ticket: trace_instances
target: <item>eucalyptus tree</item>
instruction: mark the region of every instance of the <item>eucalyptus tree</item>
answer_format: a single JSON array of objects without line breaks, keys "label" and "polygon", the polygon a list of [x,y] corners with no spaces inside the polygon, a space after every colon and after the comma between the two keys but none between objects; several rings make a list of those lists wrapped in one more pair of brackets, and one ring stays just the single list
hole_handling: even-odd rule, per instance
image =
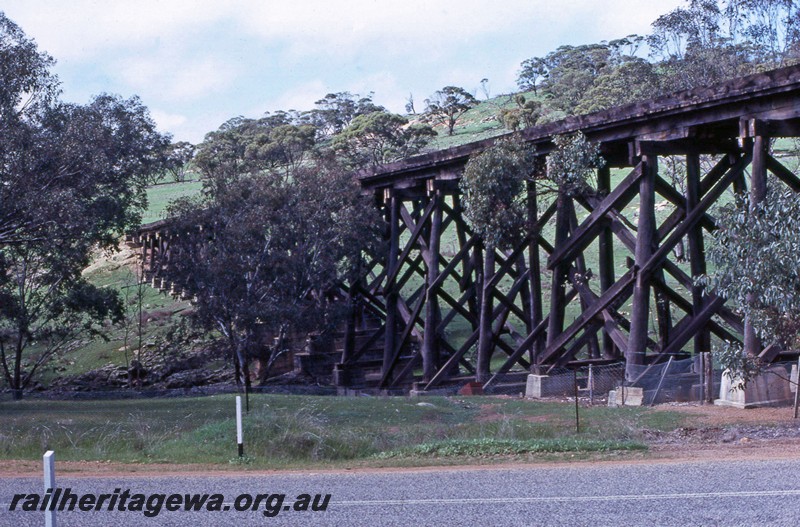
[{"label": "eucalyptus tree", "polygon": [[522,94],[517,94],[511,97],[516,106],[502,108],[497,115],[506,128],[512,131],[516,131],[522,128],[530,127],[536,125],[538,121],[543,114],[543,105],[540,100],[527,98]]},{"label": "eucalyptus tree", "polygon": [[[464,196],[464,215],[469,225],[480,239],[483,247],[483,264],[481,270],[481,283],[488,283],[495,270],[495,251],[510,248],[522,239],[526,233],[527,209],[524,191],[526,179],[530,178],[533,161],[532,150],[522,143],[512,140],[500,140],[484,151],[471,157],[465,168],[463,176],[459,181],[459,186]],[[492,348],[491,320],[492,304],[491,295],[486,291],[481,295],[476,380],[481,383],[488,380]]]},{"label": "eucalyptus tree", "polygon": [[[800,215],[800,201],[797,194],[791,191],[780,192],[772,186],[766,200],[757,204],[751,203],[746,195],[737,196],[735,201],[719,208],[718,217],[719,229],[714,233],[712,242],[707,249],[707,258],[714,271],[701,279],[702,283],[731,301],[739,313],[751,320],[758,336],[765,345],[775,344],[787,349],[797,349],[800,345],[800,267],[797,256],[800,245],[800,230],[796,227]],[[746,381],[757,373],[760,366],[756,358],[747,356],[741,345],[725,342],[718,356],[724,365]]]},{"label": "eucalyptus tree", "polygon": [[447,127],[448,135],[453,135],[455,126],[460,118],[469,110],[478,104],[477,99],[463,88],[454,86],[447,86],[437,91],[426,100],[425,114],[429,122],[444,124]]},{"label": "eucalyptus tree", "polygon": [[546,80],[549,74],[549,68],[548,61],[542,57],[533,57],[523,61],[520,66],[516,82],[520,90],[525,91],[532,91],[536,94],[541,83]]},{"label": "eucalyptus tree", "polygon": [[85,105],[60,103],[57,80],[50,71],[55,61],[37,48],[22,30],[0,12],[0,191],[0,369],[7,385],[18,395],[33,382],[36,372],[53,357],[74,347],[77,338],[98,330],[104,319],[117,320],[122,316],[117,294],[91,285],[81,275],[94,249],[113,249],[122,233],[138,223],[146,201],[145,186],[149,175],[163,170],[164,152],[170,140],[158,132],[141,100],[101,94]]},{"label": "eucalyptus tree", "polygon": [[732,33],[742,39],[747,40],[754,49],[758,60],[764,67],[777,67],[796,62],[800,57],[800,3],[796,0],[727,0],[725,7],[725,14],[729,21]]},{"label": "eucalyptus tree", "polygon": [[334,137],[332,141],[333,148],[346,162],[349,166],[357,169],[369,166],[374,167],[404,158],[420,152],[436,134],[430,126],[418,124],[410,125],[405,117],[383,111],[378,111],[356,117],[348,127]]},{"label": "eucalyptus tree", "polygon": [[313,125],[299,123],[286,114],[276,114],[257,119],[238,117],[230,119],[217,130],[207,134],[194,156],[194,163],[204,179],[207,186],[224,186],[237,179],[243,174],[256,174],[263,171],[276,170],[283,171],[285,175],[303,164],[306,158],[313,150],[316,144],[317,129]]},{"label": "eucalyptus tree", "polygon": [[653,31],[647,40],[653,57],[665,78],[664,84],[674,89],[683,89],[705,85],[762,70],[783,66],[800,60],[800,4],[795,0],[689,0],[686,5],[679,7],[659,17],[652,25]]},{"label": "eucalyptus tree", "polygon": [[316,108],[307,113],[306,117],[318,130],[324,136],[328,137],[339,133],[349,126],[356,117],[376,112],[386,112],[385,108],[372,102],[372,93],[365,96],[348,92],[329,93],[315,103]]},{"label": "eucalyptus tree", "polygon": [[564,45],[542,57],[536,57],[523,61],[517,80],[519,88],[542,94],[547,105],[570,114],[580,114],[607,108],[633,101],[650,97],[659,92],[658,76],[654,66],[645,59],[636,55],[645,37],[631,35],[625,38],[606,42],[578,46]]},{"label": "eucalyptus tree", "polygon": [[286,335],[328,331],[338,325],[344,305],[335,301],[341,283],[353,278],[350,274],[357,266],[363,252],[379,239],[380,220],[349,172],[330,159],[315,159],[285,175],[283,171],[272,170],[241,175],[226,185],[209,186],[199,198],[180,200],[172,205],[170,213],[177,231],[197,234],[179,238],[173,249],[178,256],[171,270],[172,276],[195,293],[195,322],[202,328],[220,333],[226,341],[238,373],[237,378],[247,389],[250,385],[249,363],[252,358],[262,358],[269,367],[283,351]]},{"label": "eucalyptus tree", "polygon": [[196,150],[196,146],[186,141],[180,141],[175,143],[170,144],[166,152],[165,168],[175,182],[184,182]]},{"label": "eucalyptus tree", "polygon": [[[458,184],[464,196],[464,216],[471,228],[481,240],[484,252],[481,272],[483,284],[489,282],[495,271],[495,251],[512,249],[528,236],[535,236],[528,214],[529,199],[538,199],[528,191],[533,189],[537,195],[555,194],[557,201],[557,221],[562,229],[569,220],[573,196],[595,192],[592,178],[594,169],[603,165],[597,145],[588,141],[583,134],[554,136],[555,147],[546,158],[546,167],[541,165],[541,158],[534,149],[514,139],[499,140],[484,151],[471,157]],[[486,291],[481,296],[476,378],[480,383],[488,379],[492,348],[491,314],[493,310],[491,295]],[[557,328],[553,325],[549,331],[554,334]]]}]

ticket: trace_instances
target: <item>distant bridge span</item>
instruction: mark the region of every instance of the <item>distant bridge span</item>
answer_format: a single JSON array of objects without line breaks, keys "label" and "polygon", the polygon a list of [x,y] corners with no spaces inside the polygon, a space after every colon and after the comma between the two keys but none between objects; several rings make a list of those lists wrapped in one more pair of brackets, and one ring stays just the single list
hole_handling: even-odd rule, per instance
[{"label": "distant bridge span", "polygon": [[[623,361],[632,368],[681,354],[710,351],[713,339],[744,341],[747,350],[772,361],[780,350],[761,348],[749,323],[740,319],[720,298],[696,285],[693,278],[706,272],[704,249],[707,234],[716,227],[710,210],[728,192],[748,192],[755,203],[765,199],[768,173],[795,191],[800,191],[800,179],[770,150],[771,139],[800,136],[800,67],[795,66],[534,127],[515,134],[536,147],[538,159],[530,171],[542,170],[554,136],[580,131],[599,146],[607,165],[597,171],[596,192],[564,201],[537,194],[534,181],[528,183],[529,224],[542,226],[511,250],[488,255],[463,218],[458,181],[470,156],[487,148],[497,137],[419,156],[357,175],[365,192],[372,194],[386,221],[387,253],[374,256],[368,277],[344,286],[357,308],[347,325],[333,380],[345,386],[363,377],[364,359],[380,347],[378,387],[388,389],[412,385],[425,391],[451,379],[476,380],[486,386],[511,368],[543,373],[565,365]],[[141,229],[142,254],[157,280],[169,265],[169,222]],[[660,157],[684,168],[686,177],[676,182],[658,172]],[[362,314],[369,313],[373,323],[366,326]]]}]

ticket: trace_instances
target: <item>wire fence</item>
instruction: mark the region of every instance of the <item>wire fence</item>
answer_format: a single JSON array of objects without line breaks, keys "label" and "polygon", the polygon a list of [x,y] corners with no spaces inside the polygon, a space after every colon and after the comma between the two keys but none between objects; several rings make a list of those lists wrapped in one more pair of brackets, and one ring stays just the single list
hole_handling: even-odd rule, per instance
[{"label": "wire fence", "polygon": [[721,399],[737,405],[746,400],[748,405],[762,405],[774,403],[786,403],[795,391],[793,383],[797,383],[797,362],[782,362],[773,364],[765,373],[750,383],[745,390],[738,388],[739,381],[728,379],[720,368],[708,368],[707,356],[700,354],[690,358],[680,359],[671,358],[662,363],[627,367],[623,362],[603,365],[588,365],[577,368],[555,368],[542,375],[528,375],[523,372],[515,372],[495,377],[485,393],[517,395],[523,391],[528,398],[574,398],[576,393],[579,398],[592,404],[627,405],[646,405],[708,401]]},{"label": "wire fence", "polygon": [[604,402],[609,392],[624,381],[625,367],[624,363],[614,363],[601,365],[589,365],[578,368],[555,368],[542,375],[530,375],[526,372],[513,372],[503,375],[498,375],[485,392],[491,394],[515,395],[524,394],[530,398],[574,397],[576,390],[580,398],[588,399],[591,404],[598,402]]},{"label": "wire fence", "polygon": [[629,378],[625,385],[628,390],[616,390],[613,396],[617,398],[616,404],[627,404],[626,400],[619,398],[629,395],[636,398],[641,397],[641,404],[648,405],[681,402],[692,402],[718,398],[722,371],[718,369],[711,369],[710,376],[706,369],[703,355],[698,355],[692,358],[677,360],[671,358],[666,362],[655,364],[629,367]]},{"label": "wire fence", "polygon": [[[577,394],[580,399],[591,404],[629,405],[698,402],[711,397],[726,399],[725,391],[734,391],[739,382],[725,378],[721,369],[714,369],[708,377],[701,356],[679,360],[671,359],[662,363],[629,367],[626,381],[626,363],[581,366],[576,369],[558,368],[548,371],[546,375],[532,375],[526,371],[519,370],[495,376],[482,392],[493,395],[525,396],[531,398],[572,398]],[[234,384],[215,384],[181,389],[124,389],[79,391],[67,390],[52,390],[25,392],[24,399],[95,400],[193,397],[237,392],[242,390]],[[748,385],[747,400],[753,404],[792,397],[797,382],[797,362],[773,363],[765,377]],[[316,384],[276,384],[263,386],[253,386],[250,393],[267,393],[309,395],[348,395],[333,386]],[[450,385],[421,393],[427,395],[455,395],[463,386]],[[0,402],[13,400],[13,393],[9,390],[0,390]],[[386,391],[376,390],[359,391],[358,395],[387,395]],[[406,395],[407,390],[391,395]]]},{"label": "wire fence", "polygon": [[[710,388],[701,362],[698,357],[680,360],[669,360],[663,363],[630,368],[631,376],[626,380],[626,365],[622,363],[598,365],[587,365],[577,368],[557,368],[547,371],[547,375],[532,375],[527,377],[524,387],[525,394],[532,398],[571,397],[576,395],[592,404],[606,404],[610,398],[610,404],[657,404],[673,402],[703,401],[707,389],[718,394],[721,372],[716,370],[712,375]],[[519,381],[513,383],[514,374],[498,380],[488,392],[512,394],[520,391]]]}]

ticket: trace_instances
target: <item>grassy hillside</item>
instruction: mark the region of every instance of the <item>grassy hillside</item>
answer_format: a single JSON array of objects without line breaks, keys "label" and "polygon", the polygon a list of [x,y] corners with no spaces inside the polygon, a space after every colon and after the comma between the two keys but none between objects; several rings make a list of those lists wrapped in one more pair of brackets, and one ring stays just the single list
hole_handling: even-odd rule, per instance
[{"label": "grassy hillside", "polygon": [[[499,135],[508,132],[499,119],[499,112],[505,108],[513,108],[517,106],[513,100],[513,95],[500,95],[483,101],[468,111],[458,120],[452,136],[448,136],[446,126],[442,124],[433,127],[439,135],[425,147],[425,151],[435,151],[461,145]],[[420,116],[411,115],[407,117],[413,122],[419,120]],[[533,97],[533,93],[522,93],[527,97]]]},{"label": "grassy hillside", "polygon": [[[58,361],[53,369],[46,374],[43,379],[46,384],[57,375],[61,376],[74,375],[109,365],[126,366],[134,359],[139,340],[138,327],[138,292],[137,281],[133,271],[135,267],[135,257],[130,251],[124,250],[113,255],[97,254],[94,263],[84,271],[84,276],[95,285],[117,289],[125,302],[127,319],[121,326],[111,326],[106,328],[106,339],[99,338],[82,342],[79,348]],[[155,347],[174,323],[179,315],[186,312],[190,307],[190,302],[176,300],[152,287],[146,286],[141,289],[142,299],[142,352]]]},{"label": "grassy hillside", "polygon": [[[426,147],[424,151],[434,151],[464,144],[499,135],[508,132],[497,117],[501,109],[515,107],[511,95],[501,95],[480,102],[477,106],[469,110],[460,118],[452,136],[447,135],[447,131],[445,125],[438,125],[434,127],[438,134]],[[166,209],[170,202],[178,198],[196,195],[202,190],[202,184],[195,174],[191,174],[195,178],[179,183],[164,183],[152,186],[148,190],[148,207],[143,216],[143,223],[145,224],[164,219]],[[409,119],[413,122],[420,120],[420,115],[409,115]],[[529,92],[524,96],[531,97]]]},{"label": "grassy hillside", "polygon": [[183,197],[189,197],[198,194],[202,188],[202,183],[198,180],[186,180],[188,181],[177,183],[168,183],[156,185],[149,188],[147,192],[148,208],[143,215],[142,222],[144,224],[152,223],[159,220],[164,219],[167,207],[173,200]]}]

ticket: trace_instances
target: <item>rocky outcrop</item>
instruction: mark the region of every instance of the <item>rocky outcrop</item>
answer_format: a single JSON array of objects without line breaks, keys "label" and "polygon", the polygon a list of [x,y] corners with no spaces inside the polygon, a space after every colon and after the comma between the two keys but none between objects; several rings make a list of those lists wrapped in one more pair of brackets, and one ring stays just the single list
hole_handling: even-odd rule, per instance
[{"label": "rocky outcrop", "polygon": [[154,353],[145,354],[140,362],[133,360],[128,367],[110,364],[81,374],[60,377],[51,382],[49,389],[63,391],[93,391],[118,390],[127,388],[148,389],[186,389],[223,383],[232,385],[235,381],[233,369],[226,365],[220,366],[221,359],[216,353],[204,350],[169,357]]}]

